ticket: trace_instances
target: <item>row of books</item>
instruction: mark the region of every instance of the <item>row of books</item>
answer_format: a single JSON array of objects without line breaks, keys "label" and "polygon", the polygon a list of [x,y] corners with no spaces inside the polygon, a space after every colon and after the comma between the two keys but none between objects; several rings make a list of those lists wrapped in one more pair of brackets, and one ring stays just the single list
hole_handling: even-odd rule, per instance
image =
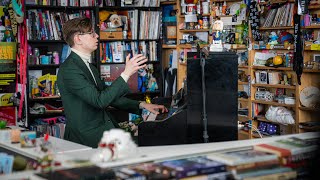
[{"label": "row of books", "polygon": [[[83,167],[40,174],[40,176],[48,178],[53,178],[57,179],[66,174],[71,175],[68,177],[73,177],[77,178],[81,177],[101,179],[100,177],[107,179],[183,179],[187,180],[196,179],[241,179],[245,180],[262,179],[308,179],[308,171],[301,169],[307,167],[307,162],[311,160],[315,156],[315,152],[317,147],[316,142],[319,139],[302,139],[291,137],[291,138],[279,140],[274,142],[256,145],[247,150],[243,150],[211,153],[205,155],[178,159],[168,160],[160,162],[156,162],[142,163],[114,168],[104,169],[95,166]],[[76,176],[70,176],[74,174]]]},{"label": "row of books", "polygon": [[269,11],[265,19],[265,21],[262,27],[270,27],[289,26],[293,26],[293,17],[294,3],[288,3],[278,8],[272,9]]},{"label": "row of books", "polygon": [[107,6],[115,6],[116,5],[115,1],[117,0],[103,0],[100,5],[100,7]]},{"label": "row of books", "polygon": [[27,17],[26,21],[27,25],[27,39],[30,40],[61,40],[63,39],[62,28],[62,24],[71,19],[79,17],[86,17],[91,19],[93,24],[94,25],[95,25],[94,16],[94,12],[90,10],[83,10],[68,12],[52,12],[48,10],[34,9],[32,9],[27,11]]},{"label": "row of books", "polygon": [[140,14],[140,34],[139,38],[142,39],[157,39],[159,38],[161,22],[161,12],[159,11],[141,11]]},{"label": "row of books", "polygon": [[120,41],[115,41],[117,42],[100,43],[100,59],[102,63],[121,63],[125,62],[126,57],[129,53],[133,56],[137,54],[141,54],[145,55],[148,59],[150,61],[159,61],[157,51],[158,46],[156,41],[147,41],[149,42],[144,41],[127,43]]},{"label": "row of books", "polygon": [[[55,137],[63,139],[65,130],[65,119],[62,115],[58,117],[46,119],[42,119],[40,118],[35,120],[34,124],[31,124],[30,126],[30,130],[32,131],[36,131],[40,136],[46,134],[48,134]],[[55,119],[55,121],[48,121],[52,119]]]},{"label": "row of books", "polygon": [[121,6],[124,7],[129,6],[146,7],[160,7],[160,0],[121,0]]},{"label": "row of books", "polygon": [[26,3],[28,5],[39,5],[56,6],[68,6],[79,7],[90,6],[94,6],[95,4],[95,0],[26,0],[25,4]]}]

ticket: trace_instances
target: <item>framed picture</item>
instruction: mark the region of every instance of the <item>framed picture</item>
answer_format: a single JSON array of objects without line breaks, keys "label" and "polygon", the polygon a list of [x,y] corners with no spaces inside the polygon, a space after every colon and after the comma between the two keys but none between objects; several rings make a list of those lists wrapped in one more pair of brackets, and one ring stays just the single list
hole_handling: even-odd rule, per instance
[{"label": "framed picture", "polygon": [[320,63],[320,54],[314,54],[313,56],[313,60],[316,62]]},{"label": "framed picture", "polygon": [[176,34],[176,26],[167,26],[167,38],[176,38],[177,37]]}]

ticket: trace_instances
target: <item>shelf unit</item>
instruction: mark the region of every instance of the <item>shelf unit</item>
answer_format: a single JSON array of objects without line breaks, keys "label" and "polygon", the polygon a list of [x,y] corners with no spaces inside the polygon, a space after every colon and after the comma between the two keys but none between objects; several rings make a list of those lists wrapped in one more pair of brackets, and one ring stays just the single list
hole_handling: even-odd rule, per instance
[{"label": "shelf unit", "polygon": [[[50,19],[52,23],[52,17],[56,15],[55,13],[57,12],[64,13],[70,14],[80,12],[90,12],[91,16],[95,16],[97,7],[93,6],[84,7],[68,6],[60,6],[38,5],[31,5],[25,4],[26,14],[25,18],[29,18],[28,22],[31,23],[30,18],[33,21],[37,20],[32,18],[32,13],[41,12],[43,20],[46,24],[39,28],[39,31],[44,32],[45,36],[40,39],[38,35],[29,36],[27,43],[32,49],[38,48],[40,52],[38,53],[41,55],[46,55],[47,52],[52,52],[57,51],[61,60],[63,45],[66,44],[61,35],[57,36],[62,40],[57,40],[53,32],[53,28],[51,29],[52,24],[48,24],[49,14],[51,15]],[[32,97],[31,92],[31,88],[30,75],[35,74],[39,75],[43,75],[47,74],[56,75],[59,68],[59,64],[53,64],[50,59],[48,64],[42,64],[40,58],[39,62],[27,63],[27,86],[26,90],[27,102],[26,110],[27,114],[27,120],[24,126],[30,129],[30,125],[38,118],[46,118],[59,116],[63,116],[65,114],[60,111],[49,111],[44,114],[31,114],[29,109],[38,103],[41,104],[47,104],[52,105],[56,107],[62,107],[62,103],[61,98],[57,95],[45,97]],[[28,28],[29,34],[34,34],[33,30],[29,29]],[[30,24],[30,27],[35,28],[36,21],[34,25]],[[59,21],[59,23],[63,23],[58,17],[56,21]],[[28,53],[28,58],[33,58],[29,55]],[[96,19],[93,21],[97,23]],[[94,61],[93,64],[97,64]]]},{"label": "shelf unit", "polygon": [[[133,10],[137,10],[137,38],[135,39],[103,39],[99,38],[99,47],[104,43],[120,42],[129,43],[136,43],[138,47],[139,53],[143,50],[140,49],[140,43],[143,41],[147,43],[150,42],[155,41],[157,46],[156,53],[156,59],[151,59],[145,64],[152,64],[155,72],[156,73],[152,74],[156,76],[158,86],[158,90],[154,92],[150,92],[148,91],[144,93],[136,92],[129,93],[127,96],[133,99],[138,100],[144,100],[146,95],[150,95],[152,98],[156,96],[163,96],[163,86],[164,82],[163,75],[163,71],[164,67],[162,57],[162,44],[160,36],[156,39],[142,39],[139,32],[143,30],[140,25],[142,24],[140,19],[141,11],[155,11],[160,12],[162,7],[142,7],[124,6],[120,6],[120,2],[116,2],[115,6],[108,6],[98,7],[96,11],[96,16],[99,17],[99,12],[103,11],[116,12],[122,12],[121,15],[125,14],[128,18],[128,22],[129,20],[128,13],[125,11]],[[125,64],[125,58],[123,62],[101,62],[100,55],[100,48],[96,49],[97,64],[98,70],[101,71],[100,67],[107,65],[113,66],[121,64]],[[97,30],[100,36],[100,30],[97,26]],[[161,12],[159,17],[161,20]]]},{"label": "shelf unit", "polygon": [[[301,78],[301,84],[302,85],[298,86],[297,85],[296,94],[298,94],[305,88],[309,86],[313,86],[319,88],[320,90],[320,68],[316,69],[308,69],[304,68],[303,71]],[[296,108],[297,113],[296,114],[299,123],[301,123],[315,121],[319,122],[319,107],[316,108],[312,107],[305,107],[299,102],[301,101],[297,101]],[[311,46],[304,46],[303,57],[303,62],[306,63],[313,60],[315,54],[320,54],[318,50],[311,50]],[[315,40],[319,39],[320,27],[320,25],[315,25],[307,26],[300,28],[311,31],[315,34],[314,39]],[[320,12],[320,6],[318,5],[309,5],[308,8],[308,13],[311,14],[319,14]],[[301,128],[297,123],[296,129],[297,127],[297,132],[300,133],[319,130],[319,126],[316,128]],[[302,15],[301,18],[303,18]],[[306,44],[308,43],[303,43]]]}]

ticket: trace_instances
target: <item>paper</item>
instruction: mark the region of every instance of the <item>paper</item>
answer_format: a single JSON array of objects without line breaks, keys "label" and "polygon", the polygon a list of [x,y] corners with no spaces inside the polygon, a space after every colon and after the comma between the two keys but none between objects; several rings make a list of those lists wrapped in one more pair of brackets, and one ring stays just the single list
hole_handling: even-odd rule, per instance
[{"label": "paper", "polygon": [[197,22],[198,20],[197,21],[197,16],[194,14],[190,15],[185,15],[185,22]]},{"label": "paper", "polygon": [[196,36],[197,36],[199,40],[201,40],[205,42],[208,42],[208,33],[206,32],[196,32]]}]

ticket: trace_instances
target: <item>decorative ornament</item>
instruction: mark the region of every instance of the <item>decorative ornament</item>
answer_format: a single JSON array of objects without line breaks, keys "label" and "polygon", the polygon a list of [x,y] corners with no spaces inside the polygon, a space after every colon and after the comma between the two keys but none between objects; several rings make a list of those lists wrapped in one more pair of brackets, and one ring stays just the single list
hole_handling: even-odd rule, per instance
[{"label": "decorative ornament", "polygon": [[99,144],[99,151],[91,157],[91,161],[94,163],[105,162],[113,160],[120,159],[127,157],[136,153],[137,151],[137,146],[133,141],[130,134],[121,129],[112,129],[109,131],[105,131],[101,140]]},{"label": "decorative ornament", "polygon": [[18,4],[17,1],[18,0],[12,0],[12,6],[15,13],[15,16],[16,20],[19,24],[23,22],[24,17],[24,13],[22,11],[22,4]]}]

